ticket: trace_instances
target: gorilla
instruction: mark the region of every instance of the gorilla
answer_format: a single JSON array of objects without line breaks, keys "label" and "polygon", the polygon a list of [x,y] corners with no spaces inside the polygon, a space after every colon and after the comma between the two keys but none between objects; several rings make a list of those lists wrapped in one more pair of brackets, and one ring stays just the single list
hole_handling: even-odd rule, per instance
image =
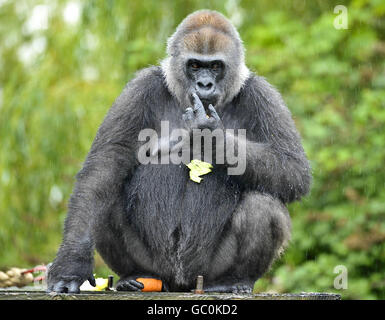
[{"label": "gorilla", "polygon": [[[243,44],[235,27],[221,13],[202,9],[186,17],[169,39],[167,45],[167,56],[159,65],[143,69],[129,82],[108,112],[96,135],[82,168],[77,175],[76,183],[69,202],[62,243],[48,273],[48,291],[77,293],[81,284],[88,279],[94,286],[93,269],[93,257],[95,248],[111,269],[119,275],[117,290],[142,291],[143,285],[137,278],[156,278],[162,281],[164,291],[185,291],[193,289],[197,275],[203,275],[205,280],[204,288],[205,292],[250,292],[255,281],[265,273],[288,245],[291,233],[291,222],[286,204],[298,200],[309,192],[311,180],[311,170],[290,112],[277,91],[264,78],[253,73],[245,65]],[[190,135],[196,128],[210,131],[233,129],[225,133],[222,143],[226,146],[243,144],[246,167],[241,174],[229,175],[228,169],[235,165],[226,160],[216,163],[214,155],[211,170],[199,184],[189,178],[189,169],[185,164],[142,162],[138,160],[138,150],[145,143],[138,138],[142,130],[150,129],[159,135],[162,121],[167,121],[171,130],[181,128]],[[245,129],[246,139],[237,141],[236,130]],[[182,139],[177,145],[191,144],[191,140]],[[155,154],[159,155],[161,149],[156,149]]]}]

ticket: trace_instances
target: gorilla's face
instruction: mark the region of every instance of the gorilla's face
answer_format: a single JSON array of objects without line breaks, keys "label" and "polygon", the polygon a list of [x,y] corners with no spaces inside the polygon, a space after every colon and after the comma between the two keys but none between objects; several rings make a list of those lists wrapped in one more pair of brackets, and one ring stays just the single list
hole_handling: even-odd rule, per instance
[{"label": "gorilla's face", "polygon": [[214,58],[215,59],[206,58],[204,59],[196,57],[192,58],[191,57],[186,60],[185,70],[189,85],[188,94],[188,98],[192,103],[192,94],[196,92],[206,109],[209,104],[216,105],[223,95],[223,85],[222,83],[225,76],[225,64],[223,60]]},{"label": "gorilla's face", "polygon": [[168,40],[167,49],[168,57],[161,62],[163,72],[169,92],[176,98],[183,109],[192,106],[192,94],[196,93],[206,108],[211,104],[218,110],[227,104],[238,94],[249,75],[249,71],[244,62],[244,48],[238,33],[232,24],[221,14],[210,11],[202,11],[197,14],[187,17],[178,27],[176,31]]}]

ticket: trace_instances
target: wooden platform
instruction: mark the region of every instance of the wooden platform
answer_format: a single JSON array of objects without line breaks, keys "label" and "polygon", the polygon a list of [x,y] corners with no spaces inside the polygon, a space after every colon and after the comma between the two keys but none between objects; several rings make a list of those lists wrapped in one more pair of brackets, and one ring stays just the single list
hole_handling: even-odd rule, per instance
[{"label": "wooden platform", "polygon": [[339,294],[329,293],[310,293],[288,294],[270,294],[266,293],[252,294],[240,294],[218,293],[203,294],[185,293],[152,293],[139,293],[107,291],[95,292],[83,292],[79,294],[61,294],[51,293],[49,294],[43,291],[4,290],[0,290],[0,300],[341,300],[341,296]]}]

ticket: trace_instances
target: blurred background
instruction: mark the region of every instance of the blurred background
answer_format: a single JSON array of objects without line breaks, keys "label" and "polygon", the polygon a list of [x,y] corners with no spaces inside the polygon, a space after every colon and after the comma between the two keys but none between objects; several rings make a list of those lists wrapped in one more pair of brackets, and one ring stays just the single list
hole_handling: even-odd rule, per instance
[{"label": "blurred background", "polygon": [[[301,202],[290,205],[293,224],[293,236],[291,245],[281,260],[274,264],[272,270],[256,283],[255,290],[279,292],[324,291],[340,293],[343,298],[385,299],[385,2],[381,0],[325,1],[220,0],[216,1],[160,1],[156,0],[126,1],[103,0],[75,1],[0,0],[0,269],[16,266],[25,268],[52,261],[60,244],[68,199],[73,187],[75,174],[80,169],[97,130],[108,109],[137,70],[158,63],[165,55],[165,43],[175,28],[187,14],[202,8],[216,9],[230,18],[238,28],[246,48],[247,63],[250,69],[267,78],[282,94],[302,135],[304,147],[312,164],[314,179],[311,194]],[[332,12],[337,3],[348,8],[348,29],[336,29],[333,23],[337,15]],[[348,289],[339,290],[334,289],[335,268],[340,264],[348,269]],[[97,255],[95,275],[104,276],[112,273]]]}]

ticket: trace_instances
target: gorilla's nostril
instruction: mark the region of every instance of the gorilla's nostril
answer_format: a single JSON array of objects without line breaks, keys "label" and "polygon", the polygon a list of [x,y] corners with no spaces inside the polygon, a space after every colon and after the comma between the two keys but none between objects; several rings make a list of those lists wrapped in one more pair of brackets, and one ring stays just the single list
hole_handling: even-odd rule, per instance
[{"label": "gorilla's nostril", "polygon": [[213,83],[209,82],[208,83],[198,82],[197,84],[200,89],[210,90],[213,86]]}]

